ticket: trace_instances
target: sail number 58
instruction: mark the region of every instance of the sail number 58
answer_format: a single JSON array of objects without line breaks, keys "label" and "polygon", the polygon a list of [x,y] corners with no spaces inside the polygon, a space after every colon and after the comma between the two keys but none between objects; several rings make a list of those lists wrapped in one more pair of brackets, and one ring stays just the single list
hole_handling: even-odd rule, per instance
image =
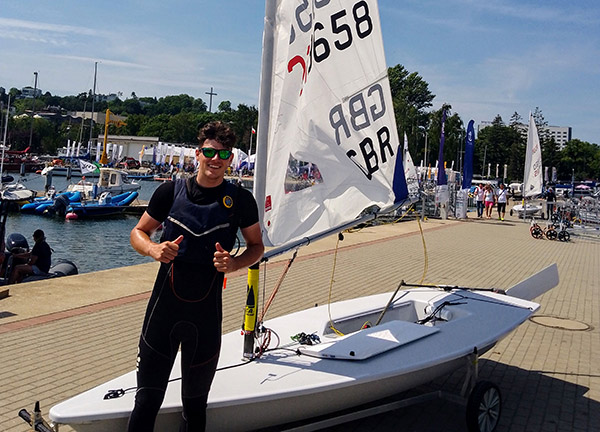
[{"label": "sail number 58", "polygon": [[[342,51],[350,47],[353,41],[353,31],[351,26],[347,23],[345,18],[347,14],[346,10],[342,10],[331,15],[331,31],[340,37],[332,43],[338,50]],[[373,23],[369,13],[368,4],[361,0],[354,5],[352,9],[352,13],[354,21],[354,27],[356,34],[359,38],[363,39],[369,36],[373,29]],[[315,37],[313,45],[314,60],[318,63],[328,58],[331,53],[331,46],[329,41],[323,37],[316,38],[316,31],[324,30],[325,26],[320,22],[316,22],[314,27],[315,29]]]}]

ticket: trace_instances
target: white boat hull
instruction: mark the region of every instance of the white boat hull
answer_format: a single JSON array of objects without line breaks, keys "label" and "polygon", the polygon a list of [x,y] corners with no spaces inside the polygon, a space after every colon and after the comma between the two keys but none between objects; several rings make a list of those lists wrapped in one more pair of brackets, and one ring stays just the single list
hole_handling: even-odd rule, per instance
[{"label": "white boat hull", "polygon": [[536,214],[541,211],[542,207],[538,205],[530,204],[528,204],[524,209],[524,206],[520,204],[512,207],[512,211],[517,213],[519,218],[522,218],[524,213],[527,216],[532,216]]},{"label": "white boat hull", "polygon": [[[243,339],[239,331],[224,335],[219,366],[209,397],[207,416],[207,431],[242,431],[269,427],[333,412],[383,398],[410,389],[453,371],[465,364],[465,359],[476,348],[480,354],[484,352],[528,318],[540,305],[501,294],[466,292],[447,293],[434,288],[420,288],[401,292],[379,326],[353,333],[345,338],[338,338],[329,330],[327,306],[318,307],[267,321],[264,325],[278,335],[286,349],[268,351],[256,360],[242,364]],[[131,372],[50,408],[50,418],[57,424],[68,424],[77,431],[125,430],[134,399],[133,389],[119,398],[104,400],[104,396],[109,390],[135,388],[135,372]],[[336,328],[347,333],[358,330],[365,322],[374,323],[392,295],[388,293],[332,304],[331,309]],[[180,381],[170,382],[158,419],[156,431],[178,431],[181,410]],[[446,301],[456,303],[443,308],[443,314],[448,321],[438,320],[424,325],[414,323],[426,316],[425,309],[431,310]],[[291,341],[290,337],[301,332],[318,335],[323,343],[312,347],[301,346]],[[363,360],[337,360],[313,357],[319,355],[332,357],[338,346],[343,352],[368,357]],[[318,349],[325,346],[325,350],[311,352],[310,356],[296,354],[298,349]],[[177,378],[181,375],[178,360],[170,377]],[[370,349],[384,351],[378,354],[368,353]],[[429,328],[424,334],[419,334],[424,327]],[[241,366],[221,369],[233,365]]]}]

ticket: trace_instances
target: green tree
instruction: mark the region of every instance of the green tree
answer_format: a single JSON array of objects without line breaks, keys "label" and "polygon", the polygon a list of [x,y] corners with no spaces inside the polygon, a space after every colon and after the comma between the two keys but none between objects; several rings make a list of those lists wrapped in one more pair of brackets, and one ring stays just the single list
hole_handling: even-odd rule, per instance
[{"label": "green tree", "polygon": [[165,141],[195,145],[197,142],[197,125],[194,114],[189,112],[181,112],[175,115],[170,116],[165,133]]},{"label": "green tree", "polygon": [[402,141],[405,132],[409,143],[409,150],[411,154],[416,160],[423,159],[425,149],[423,128],[428,134],[432,133],[428,130],[429,124],[429,113],[425,111],[432,106],[432,102],[435,97],[430,91],[428,87],[428,83],[419,76],[417,72],[410,73],[401,65],[397,65],[388,69],[388,76],[392,95],[393,105],[400,140]]},{"label": "green tree", "polygon": [[596,179],[600,178],[600,146],[576,139],[569,141],[559,155],[560,159],[558,166],[558,176],[562,179],[570,179],[573,172],[576,180],[581,180]]},{"label": "green tree", "polygon": [[218,111],[221,112],[231,112],[232,110],[231,102],[229,101],[222,101],[218,106]]},{"label": "green tree", "polygon": [[517,126],[519,121],[512,121],[516,118],[515,113],[511,118],[511,122],[514,126],[506,126],[500,115],[497,115],[490,126],[484,128],[480,131],[476,140],[475,151],[475,155],[474,172],[486,176],[490,167],[490,175],[492,178],[496,176],[496,166],[498,166],[498,176],[502,179],[504,172],[504,165],[507,165],[507,181],[512,180],[522,181],[525,149],[523,139]]}]

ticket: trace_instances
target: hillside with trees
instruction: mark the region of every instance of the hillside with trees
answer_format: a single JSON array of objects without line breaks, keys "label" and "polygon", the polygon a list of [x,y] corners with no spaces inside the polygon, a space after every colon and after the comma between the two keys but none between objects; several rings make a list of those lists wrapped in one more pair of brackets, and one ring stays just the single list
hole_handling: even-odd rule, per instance
[{"label": "hillside with trees", "polygon": [[[133,92],[128,98],[106,101],[99,97],[94,102],[94,112],[105,112],[108,108],[112,113],[127,117],[125,124],[110,124],[109,134],[158,137],[161,141],[181,144],[196,145],[197,127],[214,120],[221,120],[231,125],[238,138],[237,146],[247,152],[250,144],[252,129],[257,127],[258,111],[257,107],[240,104],[234,108],[230,101],[222,101],[215,112],[209,112],[206,103],[201,99],[184,94],[159,97],[139,97]],[[28,147],[31,133],[31,152],[42,154],[56,154],[57,148],[65,146],[67,141],[87,141],[90,135],[89,119],[82,124],[81,119],[68,116],[70,112],[91,112],[92,92],[60,97],[47,92],[35,99],[19,99],[21,91],[13,87],[7,92],[0,86],[0,101],[5,110],[9,94],[15,115],[9,118],[7,143],[11,148],[21,150]],[[432,110],[435,95],[429,90],[429,84],[416,72],[410,72],[400,64],[388,69],[394,109],[401,143],[406,133],[411,155],[416,164],[426,160],[429,165],[435,166],[439,151],[442,109]],[[506,163],[509,180],[521,182],[525,157],[526,138],[518,126],[524,122],[520,114],[514,112],[507,125],[498,114],[491,125],[481,130],[476,139],[473,172],[486,176],[488,163],[492,166],[491,175],[495,177],[495,166],[499,166],[501,176]],[[548,133],[547,124],[540,108],[536,108],[534,115],[541,141],[544,166],[557,168],[559,179],[570,179],[573,172],[577,180],[600,179],[600,146],[573,138],[561,151]],[[461,119],[460,114],[453,111],[450,103],[441,104],[446,111],[444,157],[449,167],[454,161],[454,170],[460,170],[468,119]],[[36,113],[54,113],[44,118],[34,118],[32,127],[30,115],[33,109]],[[91,135],[95,137],[103,135],[103,126],[94,124]]]}]

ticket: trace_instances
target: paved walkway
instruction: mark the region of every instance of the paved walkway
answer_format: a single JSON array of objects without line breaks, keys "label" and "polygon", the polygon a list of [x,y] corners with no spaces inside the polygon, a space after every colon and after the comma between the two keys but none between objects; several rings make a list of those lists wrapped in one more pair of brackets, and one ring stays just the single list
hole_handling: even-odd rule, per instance
[{"label": "paved walkway", "polygon": [[[480,377],[498,383],[503,393],[503,411],[499,431],[598,431],[600,425],[600,240],[575,238],[569,243],[533,239],[529,234],[528,225],[509,217],[505,222],[489,220],[446,221],[432,220],[424,222],[426,254],[416,220],[346,234],[338,249],[332,297],[333,301],[395,289],[400,280],[419,282],[427,262],[426,282],[508,288],[550,264],[557,262],[561,280],[560,285],[537,300],[543,305],[537,315],[555,317],[551,323],[590,329],[576,330],[545,326],[532,322],[526,322],[488,353],[480,364]],[[36,399],[41,402],[43,415],[56,403],[134,368],[137,340],[147,299],[158,265],[151,263],[46,281],[33,282],[10,287],[10,297],[0,300],[0,430],[14,432],[27,431],[27,426],[16,416],[20,408],[32,408]],[[336,238],[319,241],[302,250],[284,282],[267,318],[327,302]],[[334,431],[465,431],[464,409],[442,399],[335,427]],[[242,319],[246,282],[245,272],[229,275],[224,297],[224,332],[239,328]],[[442,388],[457,392],[462,384],[460,373],[415,390],[412,394]],[[269,291],[283,268],[282,260],[274,260],[266,269],[266,286]]]}]

